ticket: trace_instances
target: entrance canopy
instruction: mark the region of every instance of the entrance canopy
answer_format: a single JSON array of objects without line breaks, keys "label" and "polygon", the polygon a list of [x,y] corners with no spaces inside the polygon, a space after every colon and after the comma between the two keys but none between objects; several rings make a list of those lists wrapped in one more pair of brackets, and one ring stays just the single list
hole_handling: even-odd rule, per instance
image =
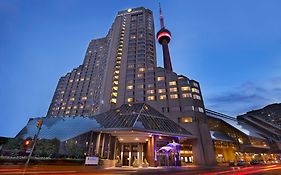
[{"label": "entrance canopy", "polygon": [[[148,105],[143,103],[138,104],[125,104],[118,108],[110,111],[93,116],[84,116],[54,117],[45,117],[41,118],[43,121],[43,125],[39,137],[42,138],[51,139],[56,138],[62,141],[64,141],[82,134],[91,131],[114,133],[124,131],[134,131],[164,135],[195,138],[189,132],[179,125]],[[23,128],[17,136],[22,138],[33,137],[36,132],[36,122],[39,118],[29,120],[27,125]]]}]

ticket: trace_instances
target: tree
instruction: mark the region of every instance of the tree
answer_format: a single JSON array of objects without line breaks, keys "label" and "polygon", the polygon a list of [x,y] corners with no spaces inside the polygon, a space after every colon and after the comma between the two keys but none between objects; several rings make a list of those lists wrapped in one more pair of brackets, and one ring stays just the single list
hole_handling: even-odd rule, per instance
[{"label": "tree", "polygon": [[54,138],[55,139],[44,139],[38,140],[34,151],[34,155],[40,157],[45,157],[56,158],[58,155],[60,145],[60,141],[58,139]]}]

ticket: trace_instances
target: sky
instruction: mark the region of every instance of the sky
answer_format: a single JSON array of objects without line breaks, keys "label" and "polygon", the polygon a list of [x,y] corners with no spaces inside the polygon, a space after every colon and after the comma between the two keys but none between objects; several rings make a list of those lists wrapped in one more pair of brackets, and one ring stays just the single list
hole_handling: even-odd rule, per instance
[{"label": "sky", "polygon": [[[218,0],[214,1],[206,0],[160,0],[164,15],[166,27],[172,32],[172,38],[170,45],[170,52],[174,71],[200,82],[206,108],[214,110],[233,116],[266,106],[268,104],[281,102],[281,0],[238,0],[232,1]],[[143,6],[152,10],[154,14],[155,30],[159,30],[159,19],[158,0],[104,0],[100,1],[86,0],[50,0],[46,1],[30,0],[0,0],[0,129],[0,136],[14,137],[26,124],[30,117],[42,117],[46,114],[59,78],[82,63],[86,49],[91,39],[105,37],[118,11],[130,8]],[[157,43],[157,59],[159,67],[163,65],[161,47]]]}]

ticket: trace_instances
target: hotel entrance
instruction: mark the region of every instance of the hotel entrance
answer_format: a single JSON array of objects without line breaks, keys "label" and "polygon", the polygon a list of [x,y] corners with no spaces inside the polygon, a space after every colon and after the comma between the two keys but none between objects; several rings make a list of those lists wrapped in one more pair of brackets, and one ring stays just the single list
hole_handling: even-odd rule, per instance
[{"label": "hotel entrance", "polygon": [[122,166],[133,166],[135,164],[142,164],[143,160],[144,152],[143,153],[143,148],[144,144],[142,143],[123,143],[119,146],[121,146],[121,153],[120,157],[121,157]]}]

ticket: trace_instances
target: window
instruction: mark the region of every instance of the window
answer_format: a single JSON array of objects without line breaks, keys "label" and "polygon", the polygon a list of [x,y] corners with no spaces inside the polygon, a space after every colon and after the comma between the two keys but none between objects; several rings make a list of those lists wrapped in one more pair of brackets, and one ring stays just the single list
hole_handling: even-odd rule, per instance
[{"label": "window", "polygon": [[145,70],[145,68],[139,68],[139,72],[144,72]]},{"label": "window", "polygon": [[192,94],[190,93],[183,93],[182,96],[184,98],[188,98],[192,97]]},{"label": "window", "polygon": [[70,98],[70,101],[74,101],[75,100],[74,96],[73,98]]},{"label": "window", "polygon": [[176,81],[171,81],[170,80],[169,85],[172,86],[176,85]]},{"label": "window", "polygon": [[150,88],[154,87],[154,84],[148,84],[147,87]]},{"label": "window", "polygon": [[133,89],[133,85],[128,85],[127,88],[129,90]]},{"label": "window", "polygon": [[171,94],[170,97],[172,99],[177,99],[178,97],[178,95],[176,94]]},{"label": "window", "polygon": [[180,107],[171,107],[170,110],[171,108],[171,112],[180,112]]},{"label": "window", "polygon": [[198,107],[198,111],[202,113],[204,113],[204,109],[202,107]]},{"label": "window", "polygon": [[181,123],[191,123],[192,121],[192,117],[181,117],[180,120]]},{"label": "window", "polygon": [[199,100],[201,100],[201,97],[198,95],[193,95],[193,98]]},{"label": "window", "polygon": [[157,81],[162,81],[166,79],[163,77],[157,77]]},{"label": "window", "polygon": [[72,81],[74,80],[69,80],[70,83],[74,82]]},{"label": "window", "polygon": [[112,89],[116,91],[118,90],[118,86],[113,86],[113,88]]},{"label": "window", "polygon": [[194,82],[193,81],[193,85],[196,87],[199,87],[198,83]]},{"label": "window", "polygon": [[128,68],[134,68],[134,64],[130,64],[129,66],[128,64]]},{"label": "window", "polygon": [[147,94],[154,94],[156,92],[153,90],[147,90]]},{"label": "window", "polygon": [[183,86],[182,88],[181,86],[181,91],[189,91],[190,89],[190,87],[188,86]]},{"label": "window", "polygon": [[128,98],[127,101],[129,102],[133,102],[134,99],[132,98]]},{"label": "window", "polygon": [[137,77],[140,78],[144,77],[144,74],[137,74]]},{"label": "window", "polygon": [[118,85],[118,81],[113,81],[114,85]]},{"label": "window", "polygon": [[110,101],[111,103],[115,103],[116,105],[117,99],[116,98],[112,98]]},{"label": "window", "polygon": [[160,100],[164,100],[168,97],[165,95],[160,95],[159,98]]},{"label": "window", "polygon": [[177,88],[176,87],[174,88],[170,88],[170,92],[177,92]]},{"label": "window", "polygon": [[112,92],[112,96],[115,97],[117,97],[118,93],[116,92]]},{"label": "window", "polygon": [[166,89],[158,89],[158,93],[166,93]]},{"label": "window", "polygon": [[169,112],[169,108],[167,107],[162,107],[162,112]]},{"label": "window", "polygon": [[154,101],[155,100],[155,96],[148,96],[148,100],[150,101]]},{"label": "window", "polygon": [[137,84],[137,88],[143,89],[144,87],[144,85],[142,84],[138,85]]},{"label": "window", "polygon": [[197,89],[195,88],[194,88],[192,88],[192,92],[199,93],[201,92]]},{"label": "window", "polygon": [[84,100],[87,100],[87,97],[85,96],[80,99]]}]

